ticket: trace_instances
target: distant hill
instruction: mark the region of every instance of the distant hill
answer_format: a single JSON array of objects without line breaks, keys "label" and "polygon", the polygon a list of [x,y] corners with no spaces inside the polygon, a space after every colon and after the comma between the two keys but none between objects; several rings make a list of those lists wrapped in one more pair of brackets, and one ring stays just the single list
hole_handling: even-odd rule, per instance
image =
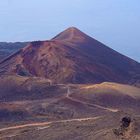
[{"label": "distant hill", "polygon": [[1,60],[13,53],[22,48],[26,46],[27,44],[27,42],[18,42],[12,43],[8,42],[10,43],[6,42],[0,42],[0,60]]}]

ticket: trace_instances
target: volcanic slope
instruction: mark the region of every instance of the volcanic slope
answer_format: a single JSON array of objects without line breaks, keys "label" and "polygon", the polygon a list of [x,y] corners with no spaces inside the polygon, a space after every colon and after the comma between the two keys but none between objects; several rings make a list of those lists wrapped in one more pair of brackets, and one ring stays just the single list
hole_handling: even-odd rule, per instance
[{"label": "volcanic slope", "polygon": [[115,51],[96,40],[90,37],[75,27],[69,28],[52,39],[48,41],[37,41],[29,43],[26,47],[20,50],[13,55],[7,58],[0,63],[0,75],[7,74],[17,74],[23,76],[31,76],[44,77],[51,80],[54,83],[99,83],[108,81],[109,82],[114,82],[136,84],[140,84],[140,64],[137,62]]}]

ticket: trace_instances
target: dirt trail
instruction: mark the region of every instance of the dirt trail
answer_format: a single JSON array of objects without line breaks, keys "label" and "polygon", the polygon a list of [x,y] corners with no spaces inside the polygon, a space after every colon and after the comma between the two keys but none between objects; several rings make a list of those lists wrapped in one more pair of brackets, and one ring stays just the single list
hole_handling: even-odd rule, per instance
[{"label": "dirt trail", "polygon": [[[5,128],[1,128],[0,131],[0,132],[12,130],[20,129],[28,127],[38,127],[38,130],[45,129],[45,128],[49,128],[49,125],[57,123],[63,123],[75,121],[84,121],[91,120],[95,120],[101,117],[99,116],[100,117],[96,117],[82,118],[73,119],[61,120],[57,121],[43,122],[39,123],[41,122],[36,123],[32,123],[28,124],[18,125]],[[107,108],[99,105],[93,104],[78,100],[79,99],[75,99],[71,97],[70,98],[71,92],[71,90],[68,84],[67,88],[67,92],[66,97],[67,98],[75,102],[81,103],[87,105],[96,107],[102,109],[107,110],[113,112],[118,112],[118,111],[117,109]]]},{"label": "dirt trail", "polygon": [[96,104],[86,103],[88,102],[81,101],[77,99],[75,99],[71,97],[70,98],[71,92],[70,88],[71,87],[67,86],[67,93],[66,97],[71,100],[75,102],[81,103],[89,106],[92,106],[102,109],[113,112],[117,112],[120,110],[117,109],[104,107]]},{"label": "dirt trail", "polygon": [[33,123],[21,125],[13,126],[5,128],[1,128],[0,131],[1,132],[10,130],[19,129],[25,128],[28,127],[39,127],[48,125],[49,126],[51,124],[59,123],[63,123],[77,121],[84,121],[91,120],[95,120],[99,118],[100,118],[100,116],[98,117],[93,117],[85,118],[71,119],[65,120],[53,121],[47,122],[37,123]]}]

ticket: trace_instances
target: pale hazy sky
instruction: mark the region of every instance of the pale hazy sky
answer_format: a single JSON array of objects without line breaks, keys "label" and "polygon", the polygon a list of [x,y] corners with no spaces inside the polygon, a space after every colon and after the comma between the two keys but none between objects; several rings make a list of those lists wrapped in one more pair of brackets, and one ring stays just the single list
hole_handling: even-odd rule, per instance
[{"label": "pale hazy sky", "polygon": [[0,0],[0,41],[20,41],[41,40],[45,40],[51,38],[61,31],[71,26],[75,26],[91,36],[104,43],[110,47],[126,55],[139,61],[140,63],[140,0]]}]

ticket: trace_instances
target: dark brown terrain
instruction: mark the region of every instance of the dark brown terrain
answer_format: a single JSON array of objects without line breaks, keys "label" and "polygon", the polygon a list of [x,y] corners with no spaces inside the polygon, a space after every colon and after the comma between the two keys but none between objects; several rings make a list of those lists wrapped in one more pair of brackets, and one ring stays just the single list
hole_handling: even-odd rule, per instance
[{"label": "dark brown terrain", "polygon": [[0,66],[0,140],[70,140],[140,140],[140,90],[139,86],[140,82],[140,63],[120,54],[94,39],[88,36],[76,28],[72,27],[57,35],[52,40],[46,41],[36,41],[30,43],[25,47],[1,61]]},{"label": "dark brown terrain", "polygon": [[[99,140],[97,139],[106,140],[117,140],[122,138],[132,140],[139,140],[140,128],[140,112],[139,108],[140,104],[140,89],[132,86],[114,83],[109,83],[107,82],[99,84],[79,84],[81,85],[73,84],[59,84],[51,85],[50,81],[40,78],[32,77],[10,76],[6,75],[6,76],[1,77],[0,81],[0,101],[1,99],[0,108],[0,138],[3,140],[30,140],[32,137],[36,140],[61,140],[65,139],[70,140]],[[131,116],[132,121],[131,125],[126,129],[120,129],[121,125],[120,124],[121,119],[126,116]]]}]

